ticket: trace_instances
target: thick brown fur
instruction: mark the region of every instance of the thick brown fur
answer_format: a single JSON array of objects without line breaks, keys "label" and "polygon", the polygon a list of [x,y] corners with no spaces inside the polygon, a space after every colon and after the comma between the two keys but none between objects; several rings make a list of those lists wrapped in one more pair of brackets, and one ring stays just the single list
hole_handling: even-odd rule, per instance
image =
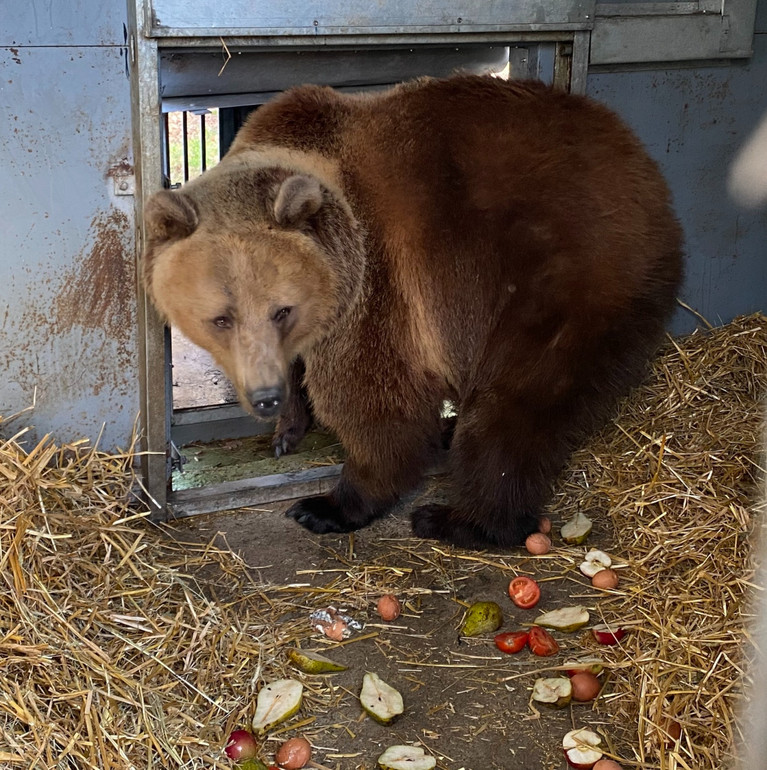
[{"label": "thick brown fur", "polygon": [[[459,412],[449,453],[452,488],[451,505],[424,507],[413,512],[415,533],[471,547],[515,545],[535,529],[553,481],[570,454],[641,378],[669,317],[682,274],[682,238],[663,178],[634,135],[606,107],[538,84],[459,75],[445,80],[420,80],[374,95],[342,95],[321,86],[289,90],[253,114],[220,164],[177,192],[163,192],[148,204],[145,281],[158,307],[172,323],[214,354],[234,382],[244,403],[269,412],[261,393],[284,405],[275,446],[289,452],[305,429],[307,393],[317,420],[335,430],[348,456],[337,488],[331,494],[297,502],[289,514],[315,532],[344,531],[364,526],[416,484],[440,447],[440,408],[448,398]],[[295,386],[284,401],[292,367],[305,365],[304,392]]]}]

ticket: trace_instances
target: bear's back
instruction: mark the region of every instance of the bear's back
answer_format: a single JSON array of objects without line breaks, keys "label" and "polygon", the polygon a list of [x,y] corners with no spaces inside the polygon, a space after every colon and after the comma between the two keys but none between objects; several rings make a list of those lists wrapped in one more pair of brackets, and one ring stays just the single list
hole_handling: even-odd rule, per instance
[{"label": "bear's back", "polygon": [[371,291],[392,308],[402,305],[401,315],[414,338],[430,340],[426,348],[446,358],[439,370],[441,375],[469,369],[489,330],[503,317],[504,327],[536,329],[535,338],[554,340],[566,328],[572,356],[634,309],[638,296],[662,294],[658,307],[669,303],[681,277],[682,235],[670,206],[669,192],[659,170],[632,132],[608,109],[584,97],[571,95],[536,82],[504,81],[493,77],[457,76],[442,80],[424,78],[379,93],[341,94],[328,88],[308,86],[290,90],[256,112],[239,133],[232,153],[267,145],[284,147],[332,161],[354,213],[368,231],[368,259],[381,267],[370,271]]}]

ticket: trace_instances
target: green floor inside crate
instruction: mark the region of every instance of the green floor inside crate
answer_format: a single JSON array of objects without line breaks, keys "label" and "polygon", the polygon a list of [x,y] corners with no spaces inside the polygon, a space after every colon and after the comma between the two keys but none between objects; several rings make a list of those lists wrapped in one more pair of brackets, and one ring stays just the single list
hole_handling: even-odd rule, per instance
[{"label": "green floor inside crate", "polygon": [[336,437],[329,433],[320,431],[312,431],[306,435],[296,452],[276,458],[271,444],[272,434],[266,434],[244,438],[223,440],[209,443],[194,443],[181,447],[180,452],[186,460],[181,471],[173,471],[172,483],[174,490],[191,489],[231,481],[309,469],[320,466],[333,465],[343,462],[343,450]]}]

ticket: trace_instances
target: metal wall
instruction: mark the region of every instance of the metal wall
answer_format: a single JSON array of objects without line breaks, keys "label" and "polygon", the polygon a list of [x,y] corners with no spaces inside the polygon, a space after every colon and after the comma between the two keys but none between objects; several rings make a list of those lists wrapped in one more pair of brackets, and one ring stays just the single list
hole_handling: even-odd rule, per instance
[{"label": "metal wall", "polygon": [[60,442],[85,436],[95,439],[104,426],[102,445],[109,448],[127,444],[138,412],[134,200],[119,187],[129,185],[132,168],[130,86],[125,45],[125,9],[122,3],[79,0],[65,2],[0,0],[0,169],[0,360],[3,374],[0,383],[0,414],[6,417],[36,401],[36,409],[11,427],[32,424],[37,429],[30,439],[49,432]]},{"label": "metal wall", "polygon": [[[671,186],[677,211],[686,233],[688,258],[683,300],[714,324],[730,321],[735,315],[767,310],[767,215],[764,210],[754,211],[738,207],[727,194],[727,175],[735,155],[767,109],[767,0],[759,0],[752,58],[746,62],[641,71],[590,71],[587,81],[587,93],[616,109],[638,133],[662,168]],[[695,316],[681,309],[674,319],[672,331],[682,334],[696,325]]]},{"label": "metal wall", "polygon": [[[29,405],[37,394],[36,410],[19,422],[36,425],[38,434],[50,432],[60,441],[97,436],[104,424],[104,447],[126,445],[139,407],[140,381],[136,299],[134,198],[118,194],[121,177],[132,172],[131,105],[123,3],[77,0],[65,2],[0,0],[0,101],[4,113],[0,125],[0,378],[0,414],[8,415]],[[767,105],[767,0],[761,0],[752,60],[675,68],[591,71],[587,91],[620,111],[645,141],[667,174],[688,239],[689,265],[684,299],[713,322],[726,321],[737,314],[767,309],[767,216],[737,208],[726,195],[726,168]],[[682,312],[675,321],[675,332],[691,328],[695,320]]]}]

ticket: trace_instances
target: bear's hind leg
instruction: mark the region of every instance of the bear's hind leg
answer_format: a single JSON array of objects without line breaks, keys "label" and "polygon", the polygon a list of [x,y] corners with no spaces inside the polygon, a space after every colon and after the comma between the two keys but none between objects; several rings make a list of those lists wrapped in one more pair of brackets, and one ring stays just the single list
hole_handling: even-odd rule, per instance
[{"label": "bear's hind leg", "polygon": [[538,530],[541,509],[550,496],[552,484],[570,452],[570,443],[563,427],[573,418],[560,410],[542,409],[528,402],[509,403],[499,392],[486,392],[460,410],[449,457],[450,478],[452,498],[451,505],[429,505],[418,508],[412,514],[413,531],[417,536],[436,539],[463,547],[480,548],[492,546],[509,547],[521,544],[529,534]]}]

